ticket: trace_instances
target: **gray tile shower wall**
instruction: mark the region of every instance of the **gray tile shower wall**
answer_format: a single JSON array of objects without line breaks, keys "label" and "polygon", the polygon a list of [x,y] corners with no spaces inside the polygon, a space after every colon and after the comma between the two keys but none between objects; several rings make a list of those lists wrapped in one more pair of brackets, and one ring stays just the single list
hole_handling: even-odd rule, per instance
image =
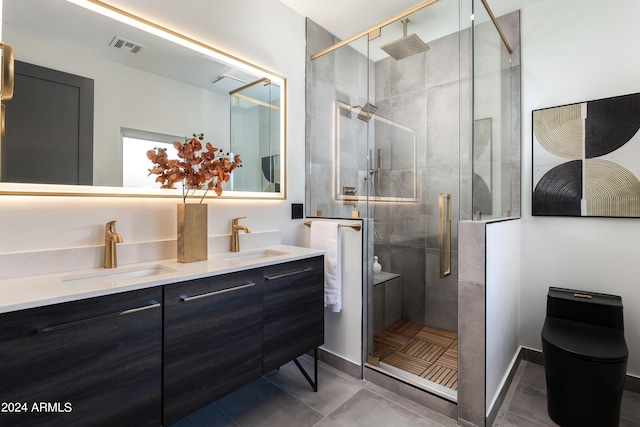
[{"label": "gray tile shower wall", "polygon": [[485,426],[485,368],[486,364],[485,347],[486,334],[485,325],[486,293],[485,261],[486,257],[486,242],[485,223],[476,221],[459,222],[460,240],[459,263],[460,267],[458,287],[459,296],[458,301],[459,316],[458,321],[458,420],[460,425]]},{"label": "gray tile shower wall", "polygon": [[[438,198],[440,193],[453,194],[452,213],[452,225],[459,220],[459,193],[460,155],[458,142],[460,138],[460,97],[468,83],[460,82],[460,35],[454,34],[429,43],[431,49],[425,53],[398,62],[389,58],[376,62],[376,104],[380,106],[380,114],[399,124],[408,126],[416,130],[415,164],[417,168],[417,203],[376,205],[375,210],[376,228],[380,238],[375,244],[375,252],[387,270],[402,275],[402,318],[451,331],[457,331],[457,287],[456,262],[451,277],[443,279],[439,278],[439,223]],[[413,152],[408,152],[408,144],[402,144],[400,132],[384,134],[385,129],[381,126],[375,129],[375,146],[390,154],[382,161],[382,168],[398,171],[397,177],[404,177],[405,188],[401,187],[403,179],[394,179],[389,175],[390,188],[382,188],[381,192],[390,191],[390,195],[399,196],[407,194],[406,186],[412,184],[401,173],[414,166],[406,161],[412,160]],[[456,259],[457,233],[455,225],[452,229],[452,259]],[[470,95],[467,88],[465,96]]]},{"label": "gray tile shower wall", "polygon": [[[403,315],[408,319],[452,331],[457,331],[457,279],[455,262],[452,277],[440,280],[437,267],[439,227],[438,196],[442,193],[452,194],[452,259],[457,258],[457,221],[472,219],[471,155],[473,119],[472,92],[471,29],[464,30],[429,42],[430,51],[399,61],[388,58],[373,63],[353,47],[364,40],[354,42],[307,64],[307,95],[314,94],[307,107],[307,216],[322,211],[322,216],[350,218],[354,209],[372,218],[377,236],[373,253],[379,257],[385,271],[402,274]],[[503,150],[503,169],[509,173],[502,174],[503,213],[509,210],[514,217],[520,214],[520,149],[519,102],[505,103],[512,106],[510,127],[501,131],[513,134],[510,145]],[[510,58],[504,58],[504,67],[510,78],[502,80],[513,90],[502,90],[516,100],[520,98],[519,14],[515,12],[499,19],[516,50]],[[336,109],[336,100],[355,107],[372,101],[378,108],[377,115],[415,131],[415,146],[408,133],[381,120],[368,123],[357,119],[357,110]],[[348,204],[336,199],[344,186],[356,187],[357,195],[376,194],[380,196],[412,198],[415,193],[415,202],[403,203],[379,201],[367,204],[364,199]],[[335,43],[337,39],[312,21],[307,20],[307,52],[311,54]],[[368,171],[371,166],[367,161],[369,146],[381,149],[379,180],[375,183]],[[339,139],[337,165],[332,153],[336,135]],[[332,176],[334,167],[339,173],[339,178]]]},{"label": "gray tile shower wall", "polygon": [[[369,64],[366,57],[350,46],[345,46],[307,64],[307,97],[313,94],[313,102],[307,102],[306,121],[306,168],[307,182],[306,186],[307,216],[316,216],[317,211],[322,211],[322,217],[351,218],[353,210],[364,212],[366,206],[364,201],[355,202],[346,204],[339,200],[335,200],[335,195],[342,195],[344,186],[355,187],[358,196],[366,193],[368,183],[364,180],[368,173],[367,154],[367,123],[356,118],[359,109],[350,110],[348,106],[364,106],[367,101]],[[307,23],[307,51],[309,55],[336,43],[337,39],[308,18]],[[334,166],[340,177],[339,181],[333,181]],[[338,156],[334,157],[334,146],[337,142]],[[337,158],[339,163],[333,164]]]},{"label": "gray tile shower wall", "polygon": [[[347,205],[335,200],[331,190],[332,147],[335,129],[327,124],[338,121],[339,155],[337,193],[345,185],[356,187],[358,196],[370,193],[385,197],[400,197],[416,200],[410,203],[377,202],[370,205],[377,238],[374,251],[387,271],[402,275],[402,315],[407,319],[451,331],[457,331],[457,291],[455,269],[452,277],[440,280],[438,263],[439,231],[438,198],[440,193],[452,193],[452,258],[456,259],[457,233],[455,225],[460,217],[459,210],[461,117],[471,114],[463,111],[470,102],[469,63],[466,53],[461,56],[461,46],[469,47],[465,37],[455,34],[430,42],[430,51],[399,61],[387,58],[368,66],[365,56],[349,46],[345,46],[308,65],[307,91],[315,96],[308,109],[307,144],[307,215],[315,215],[319,209],[325,217],[351,217],[351,210],[359,210],[363,215],[367,206],[362,202]],[[363,105],[368,99],[367,76],[370,80],[379,116],[391,121],[394,125],[379,121],[369,128],[371,143],[367,143],[367,123],[355,119],[356,112],[335,111],[335,99],[350,105]],[[334,43],[336,39],[312,21],[307,21],[308,53],[316,52]],[[367,179],[369,166],[366,161],[368,144],[381,150],[380,166],[383,171],[375,184]],[[399,126],[409,127],[413,133],[403,130]]]}]

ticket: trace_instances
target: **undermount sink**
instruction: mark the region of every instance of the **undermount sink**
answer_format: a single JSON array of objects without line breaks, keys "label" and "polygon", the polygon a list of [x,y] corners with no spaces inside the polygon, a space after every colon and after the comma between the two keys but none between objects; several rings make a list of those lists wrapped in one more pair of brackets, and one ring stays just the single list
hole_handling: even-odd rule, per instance
[{"label": "undermount sink", "polygon": [[154,276],[167,273],[175,272],[175,270],[162,265],[150,265],[142,267],[121,268],[88,273],[83,273],[61,277],[61,282],[71,285],[94,285],[145,277]]},{"label": "undermount sink", "polygon": [[215,258],[221,259],[227,261],[233,261],[237,262],[259,260],[288,254],[289,253],[270,249],[261,249],[259,250],[255,250],[243,252],[238,252],[230,254],[224,254]]}]

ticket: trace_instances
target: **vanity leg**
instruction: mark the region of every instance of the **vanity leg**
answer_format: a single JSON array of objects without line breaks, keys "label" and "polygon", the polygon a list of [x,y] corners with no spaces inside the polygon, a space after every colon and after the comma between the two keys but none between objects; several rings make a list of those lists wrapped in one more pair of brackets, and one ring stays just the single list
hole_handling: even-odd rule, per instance
[{"label": "vanity leg", "polygon": [[317,346],[314,350],[314,379],[312,380],[306,371],[298,361],[297,358],[293,360],[298,368],[312,387],[315,393],[318,391],[318,350]]}]

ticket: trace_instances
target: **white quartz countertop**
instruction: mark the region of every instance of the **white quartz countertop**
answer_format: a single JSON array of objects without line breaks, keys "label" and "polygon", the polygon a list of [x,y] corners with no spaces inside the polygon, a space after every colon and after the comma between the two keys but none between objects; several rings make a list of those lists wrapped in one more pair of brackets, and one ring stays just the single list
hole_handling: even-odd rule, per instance
[{"label": "white quartz countertop", "polygon": [[229,273],[323,255],[325,251],[314,249],[284,245],[277,245],[236,252],[229,252],[209,254],[207,260],[185,263],[181,263],[174,259],[162,260],[135,264],[121,265],[114,269],[92,269],[0,280],[0,313],[8,312],[100,296],[175,283],[190,280]]}]

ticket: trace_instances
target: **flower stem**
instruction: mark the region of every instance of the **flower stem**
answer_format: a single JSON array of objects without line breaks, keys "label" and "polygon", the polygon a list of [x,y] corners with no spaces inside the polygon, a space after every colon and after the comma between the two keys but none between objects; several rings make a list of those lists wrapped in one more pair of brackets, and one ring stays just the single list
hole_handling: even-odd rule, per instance
[{"label": "flower stem", "polygon": [[203,201],[207,194],[209,190],[209,189],[208,185],[199,203],[202,204]]}]

